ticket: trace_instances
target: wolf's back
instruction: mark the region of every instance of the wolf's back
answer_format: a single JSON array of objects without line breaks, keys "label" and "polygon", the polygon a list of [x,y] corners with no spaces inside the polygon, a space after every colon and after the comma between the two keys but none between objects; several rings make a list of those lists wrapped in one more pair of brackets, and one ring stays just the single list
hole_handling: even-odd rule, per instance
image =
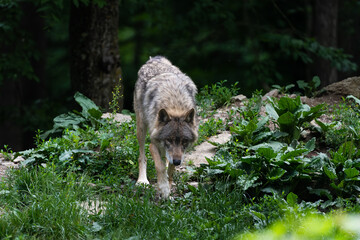
[{"label": "wolf's back", "polygon": [[166,73],[182,74],[182,72],[167,59],[165,57],[159,56],[155,56],[157,57],[151,57],[140,69],[138,73],[138,76],[141,81],[147,82],[151,79],[161,74]]},{"label": "wolf's back", "polygon": [[149,59],[140,69],[138,73],[138,79],[136,83],[134,94],[134,108],[138,115],[142,117],[150,129],[150,133],[154,128],[155,130],[157,115],[161,109],[165,109],[171,116],[181,116],[185,114],[190,110],[195,108],[195,96],[197,92],[197,88],[191,79],[187,75],[183,73],[167,59],[161,56],[157,56]]}]

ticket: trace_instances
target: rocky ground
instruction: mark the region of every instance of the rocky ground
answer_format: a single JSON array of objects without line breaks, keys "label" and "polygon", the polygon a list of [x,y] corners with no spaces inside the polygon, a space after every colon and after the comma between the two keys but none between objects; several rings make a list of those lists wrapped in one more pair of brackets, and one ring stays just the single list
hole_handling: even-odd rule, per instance
[{"label": "rocky ground", "polygon": [[[360,77],[352,77],[330,85],[326,87],[321,95],[313,98],[301,97],[302,102],[307,104],[313,106],[323,103],[329,104],[330,111],[332,106],[341,102],[343,97],[350,95],[360,98]],[[200,166],[200,164],[207,164],[206,158],[212,158],[216,152],[216,147],[206,141],[195,147],[195,149],[186,156],[185,165],[179,168],[182,171],[186,171],[188,165],[196,166]],[[0,179],[6,176],[6,170],[9,168],[17,168],[24,159],[20,156],[12,160],[11,156],[5,155],[0,153]],[[243,95],[233,97],[231,106],[229,106],[218,110],[214,117],[219,118],[225,118],[228,116],[227,111],[233,108],[241,106],[246,99],[247,98]],[[229,132],[223,132],[210,138],[209,141],[221,144],[227,142],[231,136]],[[264,100],[268,97],[281,97],[279,90],[273,90],[264,95]],[[128,116],[120,114],[115,117],[115,120],[121,122],[130,120],[132,119]],[[321,119],[321,121],[327,122],[331,121],[331,117],[324,115]],[[109,113],[103,115],[103,117],[109,117]]]}]

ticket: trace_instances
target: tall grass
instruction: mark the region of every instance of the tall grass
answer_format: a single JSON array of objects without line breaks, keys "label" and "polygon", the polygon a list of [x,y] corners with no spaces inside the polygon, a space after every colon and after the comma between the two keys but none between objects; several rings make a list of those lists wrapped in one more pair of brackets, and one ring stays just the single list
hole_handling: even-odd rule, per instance
[{"label": "tall grass", "polygon": [[2,185],[0,200],[3,214],[0,219],[0,239],[6,238],[27,237],[42,239],[78,239],[85,238],[88,231],[89,220],[87,214],[79,205],[79,200],[84,200],[92,195],[87,186],[85,179],[69,174],[64,178],[55,172],[50,168],[35,170],[22,169],[12,171],[9,176]]}]

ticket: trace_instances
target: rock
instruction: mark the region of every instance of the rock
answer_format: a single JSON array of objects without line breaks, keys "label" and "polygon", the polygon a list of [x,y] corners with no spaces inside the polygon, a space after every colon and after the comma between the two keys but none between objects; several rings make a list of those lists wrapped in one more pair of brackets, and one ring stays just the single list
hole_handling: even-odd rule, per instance
[{"label": "rock", "polygon": [[242,102],[248,98],[244,95],[241,94],[233,97],[232,97],[230,101],[232,102],[230,103]]},{"label": "rock", "polygon": [[22,156],[20,156],[16,157],[13,161],[15,163],[19,163],[25,160]]},{"label": "rock", "polygon": [[1,165],[2,165],[9,168],[11,167],[16,168],[18,167],[17,164],[13,163],[14,162],[10,162],[4,161],[6,162],[2,162]]},{"label": "rock", "polygon": [[278,89],[274,89],[270,91],[263,96],[262,99],[264,101],[268,99],[268,97],[274,97],[274,98],[278,97],[280,93]]},{"label": "rock", "polygon": [[[206,141],[200,144],[201,145],[196,146],[194,151],[190,153],[185,156],[185,163],[189,163],[190,160],[193,164],[193,165],[198,167],[202,164],[208,164],[206,158],[210,158],[211,159],[215,154],[216,150],[216,146],[213,145]],[[228,132],[222,132],[221,134],[213,136],[209,138],[209,141],[218,143],[219,144],[223,144],[230,140],[231,134]]]},{"label": "rock", "polygon": [[360,98],[360,77],[351,77],[349,78],[348,78],[339,82],[334,83],[329,85],[324,88],[326,92],[337,95],[345,96],[352,95],[358,98]]},{"label": "rock", "polygon": [[123,114],[118,113],[114,114],[110,113],[104,113],[102,116],[102,118],[114,118],[115,121],[121,123],[126,122],[130,122],[132,120],[131,116]]}]

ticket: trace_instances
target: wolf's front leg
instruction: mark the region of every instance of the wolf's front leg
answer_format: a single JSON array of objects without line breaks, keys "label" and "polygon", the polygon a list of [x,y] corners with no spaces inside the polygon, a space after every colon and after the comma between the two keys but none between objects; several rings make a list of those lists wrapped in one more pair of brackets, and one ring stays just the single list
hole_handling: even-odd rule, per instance
[{"label": "wolf's front leg", "polygon": [[147,160],[145,156],[145,144],[146,130],[147,130],[142,120],[142,117],[138,113],[136,114],[137,120],[137,137],[139,145],[139,174],[137,182],[137,184],[150,184],[147,178]]},{"label": "wolf's front leg", "polygon": [[169,183],[170,189],[171,189],[173,181],[173,174],[175,170],[175,166],[173,164],[169,163],[167,172],[168,174]]},{"label": "wolf's front leg", "polygon": [[155,165],[157,173],[157,178],[158,188],[160,195],[164,198],[168,198],[170,194],[170,188],[166,170],[166,162],[161,159],[161,156],[157,147],[152,143],[149,146],[151,154],[155,163]]}]

